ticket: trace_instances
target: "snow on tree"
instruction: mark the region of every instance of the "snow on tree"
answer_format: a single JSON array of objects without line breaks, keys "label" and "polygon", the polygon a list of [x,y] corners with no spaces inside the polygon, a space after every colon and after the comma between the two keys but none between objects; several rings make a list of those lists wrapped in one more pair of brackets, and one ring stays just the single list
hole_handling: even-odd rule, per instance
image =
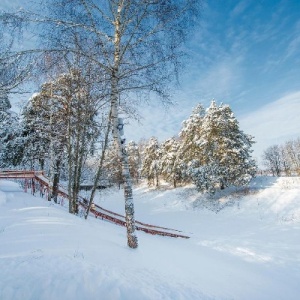
[{"label": "snow on tree", "polygon": [[134,141],[130,141],[127,145],[127,148],[126,146],[128,157],[129,169],[131,176],[137,183],[140,177],[141,157],[138,146]]},{"label": "snow on tree", "polygon": [[9,99],[8,100],[8,95],[5,93],[1,94],[0,95],[0,112],[7,112],[11,109],[11,105]]},{"label": "snow on tree", "polygon": [[[130,177],[127,153],[124,137],[120,133],[120,103],[130,95],[136,92],[138,97],[142,95],[148,97],[155,94],[165,101],[169,100],[168,83],[176,78],[183,58],[183,45],[196,23],[197,17],[202,7],[200,0],[175,1],[177,0],[163,1],[142,0],[136,1],[111,0],[103,1],[76,1],[46,0],[40,2],[42,10],[38,13],[26,12],[12,14],[5,20],[12,22],[16,19],[33,26],[29,28],[40,37],[42,49],[28,51],[28,53],[54,52],[58,55],[65,56],[76,53],[87,58],[91,62],[99,66],[107,79],[109,100],[111,106],[109,123],[107,127],[112,130],[114,140],[121,159],[123,172],[126,222],[128,247],[137,248],[138,244],[135,228],[134,207],[131,178]],[[90,199],[92,203],[94,193],[94,188],[101,172],[101,164],[100,162]],[[104,162],[102,154],[99,161]]]},{"label": "snow on tree", "polygon": [[178,182],[182,181],[183,177],[183,172],[182,163],[180,159],[178,158],[180,145],[178,141],[174,137],[169,139],[162,143],[161,148],[161,156],[160,158],[161,172],[163,179],[167,181],[167,182],[171,182],[175,188]]},{"label": "snow on tree", "polygon": [[119,185],[119,189],[123,182],[122,169],[121,170],[120,158],[119,158],[117,149],[112,145],[110,145],[106,152],[105,158],[103,166],[104,171],[103,172],[103,176],[105,173],[105,177],[111,182]]},{"label": "snow on tree", "polygon": [[39,152],[39,160],[48,158],[50,166],[50,175],[53,182],[53,188],[52,195],[56,201],[58,188],[58,184],[63,164],[67,166],[69,183],[68,190],[71,198],[70,205],[70,212],[75,214],[77,206],[76,202],[78,197],[79,189],[83,166],[88,154],[93,148],[93,146],[99,133],[97,123],[95,122],[96,110],[94,99],[89,92],[88,86],[80,70],[76,69],[71,69],[69,73],[62,74],[53,80],[47,82],[42,85],[40,93],[35,94],[29,102],[23,113],[24,117],[25,127],[27,134],[27,151],[29,156]]},{"label": "snow on tree", "polygon": [[41,102],[42,97],[40,93],[35,93],[29,100],[24,108],[22,112],[22,122],[24,138],[24,148],[23,165],[29,165],[30,168],[35,169],[45,170],[45,161],[49,158],[48,154],[50,143],[49,128],[47,128],[49,121],[49,114],[47,109],[46,111]]},{"label": "snow on tree", "polygon": [[294,140],[290,140],[286,142],[282,145],[273,145],[267,148],[264,152],[262,156],[263,162],[267,169],[275,176],[280,176],[284,172],[288,176],[295,174],[300,175],[300,138]]},{"label": "snow on tree", "polygon": [[0,96],[0,167],[5,167],[5,168],[18,165],[21,161],[23,154],[22,140],[22,136],[19,124],[19,120],[17,114],[10,110],[11,106],[10,102],[6,93],[2,93]]},{"label": "snow on tree", "polygon": [[15,54],[12,50],[15,46],[19,47],[19,41],[21,25],[17,18],[13,17],[11,21],[6,20],[7,13],[6,16],[1,15],[0,22],[0,46],[0,98],[5,98],[13,89],[15,93],[24,81],[29,78],[33,66],[35,62],[32,58],[31,54],[25,55],[21,53]]},{"label": "snow on tree", "polygon": [[200,104],[193,109],[192,113],[187,120],[182,122],[182,129],[179,134],[180,140],[180,146],[179,150],[180,156],[183,162],[187,164],[193,160],[201,160],[201,153],[199,148],[198,141],[200,138],[202,125],[205,112],[204,107]]},{"label": "snow on tree", "polygon": [[272,172],[273,176],[280,176],[282,169],[282,161],[281,154],[282,154],[279,146],[278,145],[274,145],[269,147],[264,151],[263,156],[263,161],[266,167]]},{"label": "snow on tree", "polygon": [[175,164],[180,167],[181,178],[182,182],[186,182],[190,181],[190,177],[188,173],[188,166],[193,160],[194,162],[198,161],[198,165],[200,164],[201,156],[200,150],[197,142],[200,137],[201,132],[201,128],[205,111],[205,110],[201,104],[198,104],[193,110],[191,114],[188,119],[182,122],[182,128],[179,134],[179,146],[176,159]]},{"label": "snow on tree", "polygon": [[160,147],[157,138],[153,137],[152,137],[145,146],[143,154],[143,162],[141,172],[142,176],[146,177],[148,182],[148,186],[155,185],[157,188],[159,185],[159,176],[161,172],[160,157],[161,152],[160,151]]},{"label": "snow on tree", "polygon": [[298,175],[300,175],[300,138],[296,138],[298,139],[288,141],[284,146],[285,151],[287,156],[287,159],[290,165],[292,170]]},{"label": "snow on tree", "polygon": [[195,141],[200,158],[198,160],[198,165],[194,163],[190,165],[189,172],[192,179],[200,191],[209,191],[213,193],[217,188],[223,189],[231,185],[238,186],[246,185],[256,173],[256,166],[255,162],[251,157],[251,147],[253,143],[253,137],[249,136],[239,129],[239,125],[232,111],[228,105],[222,105],[218,106],[213,100],[210,106],[207,110],[203,119],[202,125]]}]

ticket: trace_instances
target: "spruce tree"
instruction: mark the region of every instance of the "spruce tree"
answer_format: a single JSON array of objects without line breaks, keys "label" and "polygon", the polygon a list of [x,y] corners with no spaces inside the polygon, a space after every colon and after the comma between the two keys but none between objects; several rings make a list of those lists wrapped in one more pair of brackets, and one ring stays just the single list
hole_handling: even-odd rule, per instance
[{"label": "spruce tree", "polygon": [[213,100],[210,106],[207,110],[203,120],[199,135],[199,139],[195,142],[198,147],[200,158],[198,165],[194,163],[190,166],[189,172],[194,182],[199,190],[213,192],[218,188],[223,189],[231,185],[240,186],[247,184],[256,172],[256,166],[255,162],[251,157],[252,152],[251,147],[254,144],[253,137],[246,134],[239,129],[239,125],[232,111],[228,105],[222,105],[218,106]]},{"label": "spruce tree", "polygon": [[174,138],[170,138],[163,142],[161,146],[161,156],[160,161],[161,169],[161,173],[163,177],[167,182],[171,182],[173,185],[175,189],[176,187],[178,182],[182,181],[183,179],[183,172],[182,163],[180,159],[179,158],[179,151],[180,145],[178,141]]},{"label": "spruce tree", "polygon": [[154,185],[157,187],[159,186],[159,176],[161,172],[160,159],[160,147],[157,138],[153,137],[152,137],[145,146],[143,154],[143,161],[142,168],[141,172],[143,176],[147,178],[148,184],[149,186]]},{"label": "spruce tree", "polygon": [[204,107],[200,104],[193,109],[192,113],[187,120],[183,121],[182,125],[182,129],[179,134],[180,139],[179,156],[183,163],[187,164],[194,160],[198,161],[200,164],[201,156],[198,142],[200,138],[202,125],[205,112]]},{"label": "spruce tree", "polygon": [[23,155],[23,139],[17,114],[10,110],[11,106],[10,102],[6,93],[2,93],[0,96],[0,167],[7,168],[13,166],[17,166],[21,162]]}]

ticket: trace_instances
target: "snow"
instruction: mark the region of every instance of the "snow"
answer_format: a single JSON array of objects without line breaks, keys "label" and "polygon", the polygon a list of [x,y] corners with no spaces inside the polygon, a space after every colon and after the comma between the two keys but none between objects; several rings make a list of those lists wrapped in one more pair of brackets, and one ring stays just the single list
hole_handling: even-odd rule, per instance
[{"label": "snow", "polygon": [[[68,208],[25,193],[15,182],[0,180],[0,300],[53,299],[173,299],[299,299],[300,289],[300,178],[283,178],[259,177],[251,183],[250,189],[225,191],[209,199],[204,195],[198,194],[193,187],[188,187],[173,189],[164,186],[158,190],[150,189],[143,183],[134,188],[136,219],[143,222],[182,230],[184,234],[191,236],[189,240],[147,235],[138,231],[139,249],[133,250],[126,247],[126,233],[125,228],[91,217],[87,220],[68,214]],[[124,207],[122,190],[110,189],[101,192],[95,202],[108,209],[123,213]]]}]

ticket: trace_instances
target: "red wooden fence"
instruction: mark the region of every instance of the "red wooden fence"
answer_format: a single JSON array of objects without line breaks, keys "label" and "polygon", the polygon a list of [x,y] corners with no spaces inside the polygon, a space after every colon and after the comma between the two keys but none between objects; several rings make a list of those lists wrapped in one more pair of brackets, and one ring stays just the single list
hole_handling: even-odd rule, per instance
[{"label": "red wooden fence", "polygon": [[[45,177],[43,171],[15,171],[5,170],[0,172],[0,179],[25,179],[24,191],[26,191],[29,184],[27,179],[31,179],[30,186],[33,193],[36,193],[35,186],[35,181],[37,181],[42,188],[41,193],[47,192],[47,193],[51,192],[51,185],[49,179]],[[143,223],[139,221],[136,221],[136,230],[142,231],[149,234],[156,235],[167,236],[171,237],[190,238],[190,237],[179,233],[182,231],[169,228]],[[126,221],[124,216],[122,215],[103,208],[100,206],[95,204],[94,208],[89,211],[97,218],[109,221],[115,224],[126,227]],[[58,194],[69,201],[69,196],[66,190],[61,186],[59,186]],[[78,200],[79,205],[85,209],[87,209],[88,200],[80,196]]]}]

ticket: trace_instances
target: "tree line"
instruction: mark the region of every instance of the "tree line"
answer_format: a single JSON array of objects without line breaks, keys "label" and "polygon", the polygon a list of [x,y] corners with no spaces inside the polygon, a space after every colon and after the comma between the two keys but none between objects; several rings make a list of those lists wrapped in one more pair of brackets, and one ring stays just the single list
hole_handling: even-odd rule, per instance
[{"label": "tree line", "polygon": [[263,162],[268,171],[274,176],[279,176],[284,175],[289,176],[296,175],[300,176],[300,138],[288,141],[283,144],[279,145],[273,145],[269,147],[264,151],[263,156]]},{"label": "tree line", "polygon": [[[255,176],[257,169],[256,163],[252,156],[253,137],[240,130],[238,122],[229,106],[212,101],[207,110],[200,104],[194,109],[188,119],[182,122],[182,128],[178,135],[161,142],[157,137],[152,137],[148,140],[144,139],[137,143],[133,141],[129,142],[127,148],[131,176],[136,183],[141,179],[145,179],[150,187],[159,187],[162,181],[172,184],[174,188],[193,183],[199,191],[212,194],[221,189],[231,186],[244,186]],[[116,152],[113,148],[108,150],[105,166],[110,170],[110,175],[115,183],[122,183],[122,178],[118,162],[118,157]]]},{"label": "tree line", "polygon": [[[68,74],[62,74],[54,81],[47,82],[43,84],[39,93],[35,93],[29,100],[22,112],[20,121],[15,120],[16,126],[2,126],[2,132],[1,167],[17,166],[34,169],[45,170],[53,181],[53,191],[52,196],[56,202],[57,194],[57,188],[60,178],[67,180],[69,193],[77,198],[82,180],[91,181],[92,176],[96,171],[96,161],[100,151],[106,148],[106,155],[102,163],[101,179],[114,184],[124,184],[120,159],[111,134],[107,137],[107,145],[103,145],[103,134],[106,121],[99,118],[97,114],[96,106],[84,83],[81,73],[77,70],[73,70]],[[209,107],[205,110],[201,103],[197,106],[187,120],[183,121],[182,128],[177,137],[170,138],[160,143],[156,137],[138,143],[131,141],[126,146],[130,175],[133,180],[137,182],[142,178],[146,179],[149,185],[158,187],[161,180],[167,181],[175,186],[193,182],[199,191],[213,193],[218,189],[223,189],[231,185],[240,186],[247,184],[256,172],[256,164],[251,155],[251,148],[254,142],[253,137],[240,130],[238,122],[229,106],[212,101]],[[0,114],[9,116],[9,106],[7,101],[1,101]]]},{"label": "tree line", "polygon": [[152,138],[144,145],[143,160],[141,170],[141,174],[147,178],[149,185],[159,185],[159,177],[171,183],[176,187],[179,184],[194,183],[199,191],[213,193],[219,189],[223,189],[229,186],[242,186],[247,184],[256,173],[256,164],[254,160],[251,156],[252,151],[251,148],[254,141],[252,136],[246,134],[240,130],[238,122],[229,106],[223,104],[217,105],[216,101],[212,101],[209,107],[205,110],[201,104],[195,108],[189,118],[182,123],[182,128],[177,137],[170,138],[160,144],[156,138]]}]

